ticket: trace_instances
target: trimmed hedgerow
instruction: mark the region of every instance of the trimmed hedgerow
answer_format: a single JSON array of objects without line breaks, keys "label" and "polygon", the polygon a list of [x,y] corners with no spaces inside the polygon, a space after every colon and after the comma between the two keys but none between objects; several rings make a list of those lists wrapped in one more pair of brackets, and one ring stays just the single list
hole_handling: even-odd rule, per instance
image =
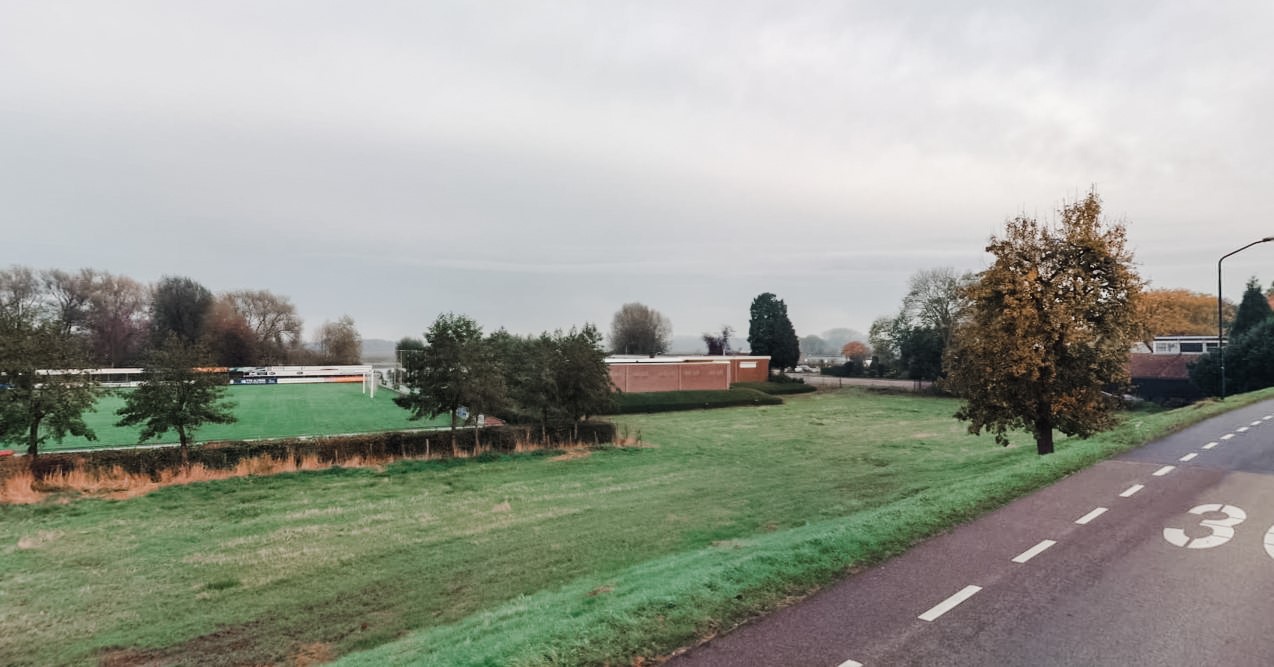
[{"label": "trimmed hedgerow", "polygon": [[[265,456],[280,460],[291,458],[298,461],[307,456],[316,456],[321,463],[338,464],[354,457],[373,458],[388,458],[430,455],[472,454],[476,446],[492,452],[512,452],[522,443],[549,445],[574,441],[599,444],[614,443],[616,431],[613,423],[601,421],[581,422],[576,435],[568,428],[541,432],[540,428],[512,425],[483,428],[475,444],[475,429],[456,429],[454,449],[450,430],[388,432],[299,439],[287,439],[241,442],[213,442],[192,447],[188,462],[212,469],[233,469],[240,461]],[[63,473],[75,470],[103,470],[118,467],[129,474],[147,475],[156,480],[162,471],[179,469],[182,465],[179,448],[172,446],[160,447],[117,449],[41,455],[30,468],[38,480],[51,473]],[[10,466],[26,466],[28,461],[24,458],[8,462]]]},{"label": "trimmed hedgerow", "polygon": [[782,404],[782,399],[753,389],[745,388],[734,388],[727,390],[708,390],[634,393],[616,393],[615,414],[650,413],[754,405],[775,405]]},{"label": "trimmed hedgerow", "polygon": [[808,393],[817,391],[817,387],[801,383],[748,382],[746,383],[734,383],[731,388],[739,388],[750,389],[773,395],[786,395]]}]

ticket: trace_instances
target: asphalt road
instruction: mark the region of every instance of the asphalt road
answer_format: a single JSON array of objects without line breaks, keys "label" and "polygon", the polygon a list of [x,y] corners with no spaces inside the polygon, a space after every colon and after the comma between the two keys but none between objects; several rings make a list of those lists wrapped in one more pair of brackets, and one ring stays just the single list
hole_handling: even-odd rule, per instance
[{"label": "asphalt road", "polygon": [[1076,474],[975,521],[927,541],[903,555],[851,577],[807,599],[670,660],[676,667],[742,665],[1153,665],[1274,665],[1274,400],[1229,413]]}]

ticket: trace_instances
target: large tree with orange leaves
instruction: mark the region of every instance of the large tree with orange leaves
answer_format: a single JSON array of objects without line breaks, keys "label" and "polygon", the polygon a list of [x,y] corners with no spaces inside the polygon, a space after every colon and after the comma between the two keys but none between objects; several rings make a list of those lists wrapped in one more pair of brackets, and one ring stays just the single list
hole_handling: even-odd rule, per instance
[{"label": "large tree with orange leaves", "polygon": [[[1143,292],[1142,309],[1145,313],[1149,336],[1190,335],[1215,335],[1217,328],[1217,298],[1215,294],[1206,294],[1183,289],[1153,289]],[[1232,321],[1236,309],[1233,303],[1225,301],[1223,311],[1225,321]]]},{"label": "large tree with orange leaves", "polygon": [[1094,191],[1084,198],[1061,208],[1058,222],[1050,224],[1020,215],[1007,223],[1003,236],[993,237],[987,249],[996,259],[967,290],[972,306],[970,317],[960,324],[947,354],[947,387],[966,401],[955,416],[970,422],[969,431],[976,434],[986,429],[994,433],[997,442],[1007,446],[1009,429],[1026,429],[1033,434],[1039,455],[1054,451],[1054,431],[1083,438],[1113,426],[1119,388],[1128,385],[1127,361],[1131,345],[1144,337],[1145,317],[1141,304],[1143,281],[1134,270],[1123,224],[1106,222],[1101,216],[1101,201]]}]

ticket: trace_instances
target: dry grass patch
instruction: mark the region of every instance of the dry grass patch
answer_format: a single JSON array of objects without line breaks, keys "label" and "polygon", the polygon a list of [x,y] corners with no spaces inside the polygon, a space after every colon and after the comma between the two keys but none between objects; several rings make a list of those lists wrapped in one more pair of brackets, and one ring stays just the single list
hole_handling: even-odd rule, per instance
[{"label": "dry grass patch", "polygon": [[[37,480],[27,468],[21,468],[0,479],[0,504],[32,504],[44,501],[53,496],[82,496],[120,500],[141,496],[165,487],[251,476],[263,476],[337,468],[363,468],[382,469],[393,462],[406,460],[421,461],[439,458],[439,453],[435,452],[421,456],[399,456],[369,457],[356,455],[337,462],[323,462],[315,455],[281,459],[266,455],[241,460],[231,469],[210,468],[197,463],[184,469],[163,471],[157,480],[148,475],[131,474],[116,466],[107,470],[75,469],[70,471],[50,473]],[[551,460],[571,460],[587,458],[595,446],[585,443],[570,443],[547,446],[528,441],[518,441],[513,448],[513,452],[522,453],[552,449],[566,450]],[[447,449],[450,457],[465,459],[499,452],[488,445],[469,451]],[[304,511],[315,514],[339,514],[344,511],[340,507]],[[627,446],[641,446],[636,440],[632,440]]]}]

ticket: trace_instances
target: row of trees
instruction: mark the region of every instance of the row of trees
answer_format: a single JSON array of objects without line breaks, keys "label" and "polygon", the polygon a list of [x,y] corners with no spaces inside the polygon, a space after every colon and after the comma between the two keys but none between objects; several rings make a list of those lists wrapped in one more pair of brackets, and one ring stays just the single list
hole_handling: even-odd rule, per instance
[{"label": "row of trees", "polygon": [[401,381],[408,391],[394,398],[396,404],[411,411],[414,419],[450,415],[453,434],[458,425],[475,423],[480,415],[499,415],[511,421],[538,424],[543,435],[550,429],[571,428],[576,437],[579,423],[591,416],[607,413],[613,405],[612,388],[600,332],[592,325],[533,336],[519,336],[502,329],[485,336],[480,325],[466,316],[447,313],[438,317],[421,339],[403,338],[396,347],[405,374]]},{"label": "row of trees", "polygon": [[227,366],[326,363],[357,363],[361,354],[361,339],[353,321],[348,315],[322,325],[315,345],[306,347],[302,340],[303,323],[290,299],[266,290],[235,290],[216,295],[190,277],[166,276],[153,285],[145,285],[131,278],[93,269],[71,272],[55,269],[38,271],[28,267],[14,266],[0,271],[0,310],[22,322],[49,322],[59,335],[75,338],[83,348],[89,365],[100,367],[122,367],[139,365],[150,349],[172,334],[189,343],[200,342],[208,349],[210,363]]},{"label": "row of trees", "polygon": [[[942,379],[946,371],[945,358],[958,323],[970,313],[971,291],[982,277],[971,273],[958,273],[953,269],[945,267],[916,272],[909,280],[908,291],[897,315],[878,318],[871,327],[869,337],[873,372],[878,375],[930,381]],[[1138,319],[1145,322],[1143,343],[1150,347],[1154,336],[1177,335],[1207,335],[1216,333],[1217,302],[1215,296],[1182,289],[1148,289],[1142,291],[1137,303]],[[1240,311],[1232,302],[1224,301],[1223,316],[1241,331],[1247,326],[1234,318]],[[1260,289],[1249,286],[1249,291],[1255,290],[1259,301]],[[848,347],[841,352],[849,358]]]},{"label": "row of trees", "polygon": [[143,365],[147,371],[141,388],[128,394],[118,425],[141,425],[139,442],[176,430],[184,453],[195,429],[202,423],[231,420],[230,405],[219,403],[225,377],[192,371],[195,367],[291,362],[351,363],[358,361],[361,344],[354,322],[347,317],[324,326],[318,352],[300,346],[300,319],[289,301],[265,291],[235,291],[216,296],[191,278],[167,276],[151,287],[126,277],[89,269],[73,273],[16,266],[0,271],[0,442],[22,445],[34,461],[43,443],[73,435],[95,440],[82,415],[93,408],[100,392],[87,368]]},{"label": "row of trees", "polygon": [[[752,354],[771,356],[771,367],[780,369],[796,365],[801,355],[801,343],[796,334],[787,312],[786,304],[770,292],[756,296],[750,307],[748,341]],[[658,356],[667,352],[671,339],[671,324],[667,317],[656,310],[640,303],[626,303],[616,312],[612,320],[608,348],[615,354]],[[734,352],[729,342],[735,331],[728,325],[722,325],[720,332],[706,333],[701,336],[709,355],[725,355]]]},{"label": "row of trees", "polygon": [[[1268,302],[1274,286],[1268,291],[1262,291],[1261,284],[1255,277],[1248,281],[1241,301],[1234,314],[1227,332],[1228,339],[1224,352],[1226,367],[1226,393],[1240,393],[1274,386],[1274,312]],[[1211,351],[1197,360],[1190,368],[1191,380],[1204,392],[1213,395],[1221,395],[1220,354]]]}]

